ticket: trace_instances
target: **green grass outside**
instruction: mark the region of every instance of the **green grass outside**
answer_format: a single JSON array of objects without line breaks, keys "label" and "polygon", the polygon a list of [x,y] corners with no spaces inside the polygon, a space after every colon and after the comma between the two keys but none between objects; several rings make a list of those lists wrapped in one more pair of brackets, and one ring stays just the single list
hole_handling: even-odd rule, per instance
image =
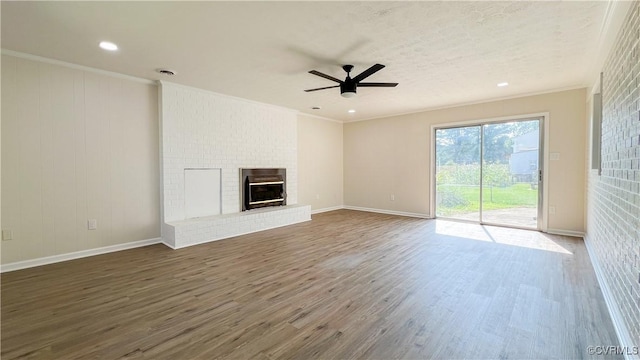
[{"label": "green grass outside", "polygon": [[[527,183],[520,183],[509,186],[503,187],[495,187],[485,186],[483,196],[483,210],[490,210],[527,207],[528,208],[533,208],[537,207],[538,199],[538,189],[532,189],[531,184]],[[479,211],[479,186],[437,185],[438,199],[437,213],[441,216],[448,216],[457,214],[461,214]]]}]

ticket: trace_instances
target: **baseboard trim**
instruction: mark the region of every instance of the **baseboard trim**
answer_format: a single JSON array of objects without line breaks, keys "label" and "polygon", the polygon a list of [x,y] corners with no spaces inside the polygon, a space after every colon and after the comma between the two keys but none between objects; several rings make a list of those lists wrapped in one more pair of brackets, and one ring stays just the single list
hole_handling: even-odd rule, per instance
[{"label": "baseboard trim", "polygon": [[584,238],[586,233],[582,232],[569,230],[557,229],[552,229],[548,228],[545,232],[550,234],[557,235],[566,236],[579,237]]},{"label": "baseboard trim", "polygon": [[0,273],[9,272],[29,268],[56,263],[103,254],[125,250],[157,244],[162,242],[161,238],[152,238],[154,239],[149,239],[114,245],[92,249],[83,250],[75,252],[27,260],[0,265]]},{"label": "baseboard trim", "polygon": [[344,209],[346,207],[343,205],[339,205],[337,206],[329,207],[320,209],[312,210],[311,213],[312,215],[315,214],[332,211]]},{"label": "baseboard trim", "polygon": [[416,213],[405,212],[390,210],[371,208],[360,207],[350,206],[344,206],[343,208],[345,209],[359,211],[378,213],[392,215],[420,218],[428,219],[432,219],[431,215],[426,214]]},{"label": "baseboard trim", "polygon": [[[629,332],[623,317],[620,311],[616,301],[605,278],[599,263],[590,245],[590,242],[588,236],[584,236],[584,241],[592,266],[594,269],[598,283],[600,287],[608,310],[613,323],[614,329],[618,338],[620,345],[623,349],[633,349],[634,346],[638,346],[634,342],[632,337]],[[626,360],[640,360],[640,356],[629,354],[625,352],[624,356]]]}]

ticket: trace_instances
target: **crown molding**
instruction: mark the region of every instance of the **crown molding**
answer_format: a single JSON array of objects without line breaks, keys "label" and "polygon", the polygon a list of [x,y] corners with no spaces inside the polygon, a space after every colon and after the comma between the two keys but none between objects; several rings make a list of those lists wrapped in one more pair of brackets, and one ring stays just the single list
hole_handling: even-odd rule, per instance
[{"label": "crown molding", "polygon": [[588,66],[585,78],[588,79],[589,95],[597,92],[596,88],[599,81],[599,75],[617,39],[618,35],[631,8],[633,1],[623,1],[609,0],[597,41],[598,43],[596,52],[592,58],[590,66]]},{"label": "crown molding", "polygon": [[440,110],[455,108],[474,105],[484,104],[509,100],[529,97],[574,90],[581,89],[586,89],[588,85],[577,85],[536,92],[527,93],[504,97],[487,99],[441,106],[428,108],[424,108],[420,110],[413,111],[391,115],[346,121],[343,123],[353,123],[357,122],[381,119],[391,118],[408,115],[423,113]]},{"label": "crown molding", "polygon": [[155,80],[146,79],[109,71],[99,69],[63,61],[20,52],[19,52],[2,48],[0,52],[4,55],[20,58],[33,61],[55,65],[78,70],[82,71],[89,72],[130,81],[156,86]]}]

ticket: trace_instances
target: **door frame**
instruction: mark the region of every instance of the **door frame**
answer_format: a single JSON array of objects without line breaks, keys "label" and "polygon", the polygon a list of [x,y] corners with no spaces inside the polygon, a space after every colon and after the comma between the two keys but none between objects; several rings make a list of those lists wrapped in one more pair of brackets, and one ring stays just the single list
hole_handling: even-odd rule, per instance
[{"label": "door frame", "polygon": [[[548,146],[549,130],[548,122],[549,118],[549,112],[542,112],[538,113],[523,114],[484,119],[479,119],[435,124],[431,125],[430,135],[431,143],[430,147],[431,153],[430,160],[431,164],[430,169],[430,202],[429,206],[430,210],[431,218],[436,218],[436,138],[436,130],[440,129],[471,126],[480,126],[484,124],[501,123],[516,121],[539,119],[540,133],[540,149],[543,149],[539,153],[539,170],[542,164],[542,181],[539,181],[538,196],[538,226],[537,230],[545,232],[548,230],[548,193],[546,184],[548,183],[548,159],[549,150]],[[482,224],[488,224],[481,221],[481,216],[479,222]],[[500,225],[500,226],[515,227],[517,226]],[[482,210],[482,206],[480,206],[480,213]]]}]

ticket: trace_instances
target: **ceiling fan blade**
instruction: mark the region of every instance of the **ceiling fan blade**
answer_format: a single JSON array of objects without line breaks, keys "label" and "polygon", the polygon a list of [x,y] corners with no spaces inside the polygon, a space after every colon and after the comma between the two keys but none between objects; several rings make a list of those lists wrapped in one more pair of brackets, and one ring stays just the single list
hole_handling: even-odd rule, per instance
[{"label": "ceiling fan blade", "polygon": [[359,82],[385,67],[385,65],[379,64],[375,64],[352,79],[356,82]]},{"label": "ceiling fan blade", "polygon": [[335,85],[337,86],[332,86],[319,88],[304,90],[305,92],[309,92],[321,90],[333,88],[336,88],[340,86],[341,85]]},{"label": "ceiling fan blade", "polygon": [[313,74],[324,78],[330,80],[340,83],[344,82],[343,81],[329,75],[319,72],[315,70],[308,71],[310,72],[308,73]]},{"label": "ceiling fan blade", "polygon": [[358,83],[358,87],[395,87],[399,84],[397,83]]}]

